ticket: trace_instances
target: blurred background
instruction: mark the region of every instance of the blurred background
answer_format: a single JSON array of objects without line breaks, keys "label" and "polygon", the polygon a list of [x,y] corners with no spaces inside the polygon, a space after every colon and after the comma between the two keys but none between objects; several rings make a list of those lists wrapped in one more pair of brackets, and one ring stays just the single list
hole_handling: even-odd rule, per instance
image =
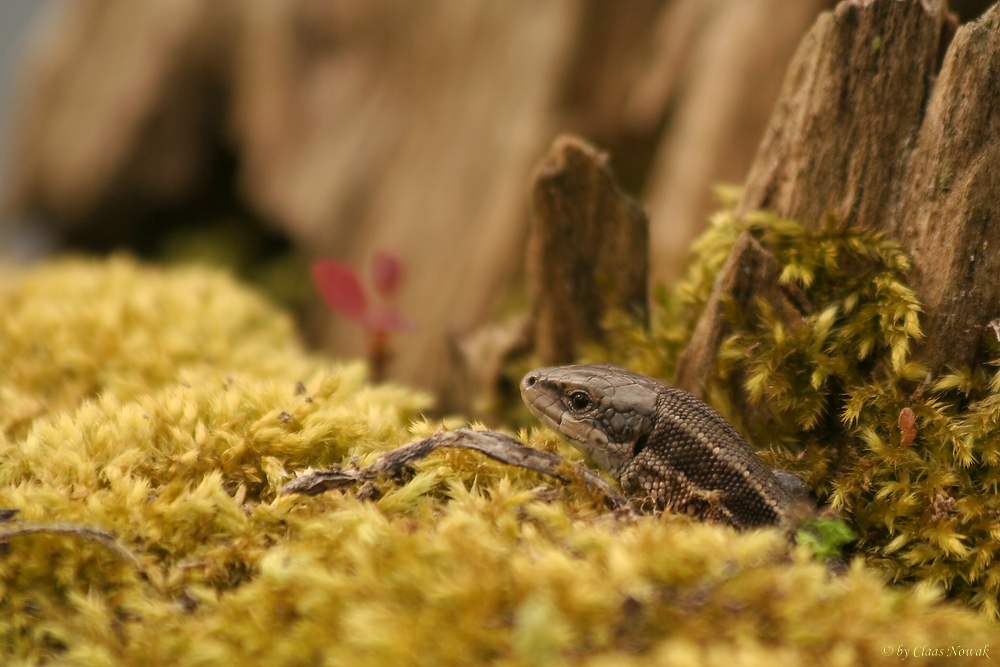
[{"label": "blurred background", "polygon": [[[448,381],[448,342],[524,307],[520,278],[529,214],[528,193],[534,167],[559,132],[575,132],[611,154],[611,164],[624,188],[645,205],[651,224],[651,280],[665,285],[679,277],[690,242],[703,228],[713,206],[712,185],[742,182],[766,128],[789,61],[818,14],[836,4],[829,0],[434,0],[4,0],[0,7],[0,262],[27,264],[61,252],[105,254],[122,250],[154,262],[198,262],[227,267],[297,314],[307,341],[341,358],[364,355],[364,331],[323,308],[308,275],[315,259],[329,256],[357,269],[364,282],[374,256],[392,256],[405,266],[395,306],[417,328],[398,335],[389,376],[437,392]],[[993,3],[983,0],[950,3],[958,21],[973,20]]]}]

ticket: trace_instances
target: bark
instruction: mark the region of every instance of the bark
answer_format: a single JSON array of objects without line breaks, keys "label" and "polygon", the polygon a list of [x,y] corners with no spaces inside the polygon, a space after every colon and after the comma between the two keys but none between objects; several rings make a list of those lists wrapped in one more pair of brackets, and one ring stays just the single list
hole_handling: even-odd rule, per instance
[{"label": "bark", "polygon": [[[761,118],[778,88],[770,71],[786,60],[796,33],[826,0],[641,0],[626,6],[606,0],[497,6],[486,2],[401,3],[388,0],[230,2],[95,0],[62,4],[32,55],[34,79],[16,131],[21,148],[12,164],[14,212],[25,217],[46,216],[65,230],[86,229],[116,242],[135,228],[181,212],[186,222],[235,213],[250,221],[270,220],[310,254],[331,254],[362,268],[375,249],[395,250],[410,268],[399,309],[419,322],[419,331],[397,342],[392,377],[439,391],[446,382],[447,338],[487,322],[516,269],[527,232],[524,182],[558,122],[588,133],[612,148],[630,187],[638,187],[655,146],[660,154],[651,184],[653,279],[667,278],[709,207],[708,186],[717,179],[741,179],[763,125]],[[932,98],[930,82],[946,28],[941,0],[856,0],[820,20],[800,47],[750,177],[741,211],[764,206],[814,225],[830,210],[854,225],[889,226],[903,235],[917,259],[917,278],[927,305],[928,358],[933,365],[963,363],[930,356],[944,341],[974,339],[996,301],[982,276],[995,269],[993,213],[986,192],[995,187],[992,173],[991,26],[964,27],[948,60]],[[722,333],[713,323],[725,289],[762,294],[791,313],[801,305],[767,284],[765,250],[743,239],[681,366],[680,382],[696,391]],[[339,356],[358,355],[364,347],[361,332],[319,317],[314,336]],[[962,11],[982,12],[982,0],[967,0]],[[512,328],[493,349],[519,337]],[[647,49],[654,55],[645,70],[639,65]],[[961,101],[969,94],[979,99],[979,109]],[[965,220],[952,230],[938,221]],[[917,134],[929,98],[927,121]]]},{"label": "bark", "polygon": [[976,19],[995,3],[995,0],[951,0],[949,3],[950,9],[958,15],[962,21],[970,21]]},{"label": "bark", "polygon": [[802,42],[786,75],[783,91],[748,178],[737,214],[766,208],[816,229],[830,212],[843,224],[879,229],[885,225],[899,189],[900,174],[918,132],[939,55],[946,12],[941,0],[848,0],[839,4],[835,11],[823,14]]},{"label": "bark", "polygon": [[625,4],[618,0],[585,0],[582,4],[581,19],[577,27],[571,64],[561,84],[559,130],[585,137],[611,154],[617,178],[630,193],[640,191],[646,181],[666,110],[663,104],[650,108],[646,117],[637,123],[630,110],[636,87],[648,78],[647,65],[650,48],[662,41],[653,28],[663,10],[677,4],[675,0],[631,0]]},{"label": "bark", "polygon": [[532,307],[534,351],[543,365],[568,364],[575,360],[582,342],[602,340],[601,323],[609,309],[621,309],[635,314],[645,321],[647,317],[648,223],[640,206],[620,191],[607,165],[607,156],[576,137],[564,136],[557,139],[549,155],[538,168],[533,185],[533,214],[527,254],[528,281]]},{"label": "bark", "polygon": [[782,268],[775,257],[749,234],[742,234],[737,240],[720,274],[710,298],[693,332],[691,340],[679,359],[673,383],[700,398],[705,399],[705,384],[715,366],[716,354],[728,331],[724,319],[726,303],[729,298],[742,309],[748,310],[754,307],[753,302],[755,296],[765,296],[780,314],[789,308],[776,284]]},{"label": "bark", "polygon": [[[938,0],[845,0],[832,12],[823,14],[803,40],[787,72],[784,85],[768,130],[749,175],[737,215],[765,208],[817,230],[830,212],[843,224],[885,230],[900,199],[908,157],[917,138],[948,24],[945,6]],[[759,248],[744,234],[737,242],[720,275],[691,342],[679,360],[675,383],[695,395],[704,396],[705,382],[726,329],[721,314],[722,301],[731,296],[743,310],[751,310],[753,294],[764,294],[780,299],[773,274],[751,270],[762,263]]]},{"label": "bark", "polygon": [[1000,6],[995,6],[979,20],[959,28],[947,52],[909,166],[903,197],[889,231],[914,255],[915,285],[926,309],[923,327],[926,336],[918,355],[935,373],[947,367],[974,366],[987,360],[984,335],[993,335],[989,330],[990,321],[1000,315],[1000,115]]},{"label": "bark", "polygon": [[439,408],[442,412],[463,414],[484,424],[498,426],[502,423],[500,417],[520,408],[519,377],[514,377],[511,371],[521,359],[529,358],[533,347],[531,319],[526,313],[505,322],[489,324],[469,332],[452,336],[449,340],[450,376],[438,398]]},{"label": "bark", "polygon": [[[15,216],[48,218],[87,247],[108,247],[134,235],[137,228],[205,224],[232,216],[243,226],[272,224],[308,258],[331,255],[364,270],[376,250],[394,251],[408,268],[397,305],[419,328],[394,342],[393,379],[436,390],[445,380],[447,335],[481,325],[492,313],[498,294],[519,269],[527,228],[525,184],[552,135],[564,77],[570,65],[582,4],[568,1],[498,3],[470,0],[418,3],[381,0],[318,2],[311,0],[96,0],[60,4],[34,53],[20,135],[23,139],[11,172],[18,176],[9,200]],[[317,303],[310,317],[310,337],[341,358],[364,354],[364,335],[355,326],[332,317]],[[91,243],[93,234],[109,242]]]},{"label": "bark", "polygon": [[[613,153],[618,176],[632,192],[642,188],[654,151],[675,150],[677,144],[657,142],[665,121],[675,136],[687,136],[692,125],[712,107],[702,93],[739,81],[737,100],[712,106],[735,123],[758,123],[749,135],[725,123],[704,123],[697,134],[721,150],[708,150],[715,166],[741,165],[732,171],[703,170],[696,199],[705,204],[708,183],[744,173],[749,149],[760,132],[759,112],[776,87],[769,66],[780,62],[793,38],[784,27],[805,20],[802,8],[822,0],[804,0],[775,14],[757,12],[749,30],[741,29],[742,6],[773,7],[774,0],[607,0],[496,3],[462,0],[428,3],[369,0],[337,1],[94,0],[58,5],[29,59],[27,98],[16,131],[21,149],[13,162],[12,217],[50,220],[80,247],[102,250],[123,245],[154,256],[165,234],[178,224],[198,227],[229,219],[267,239],[270,224],[307,255],[332,255],[362,269],[375,250],[392,250],[406,262],[409,272],[398,305],[420,328],[395,341],[391,377],[438,391],[446,384],[447,340],[488,322],[520,267],[528,226],[525,183],[557,127],[585,134]],[[365,347],[362,333],[316,307],[308,319],[309,338],[339,356],[358,356]],[[679,161],[659,159],[691,172],[696,150]],[[666,232],[660,238],[685,239],[695,232]],[[717,68],[728,57],[744,64]],[[685,105],[689,94],[703,101]],[[708,78],[718,68],[726,77]]]},{"label": "bark", "polygon": [[645,323],[647,319],[648,223],[640,205],[622,192],[608,166],[608,155],[575,136],[564,135],[556,139],[548,155],[538,164],[532,188],[532,216],[526,255],[530,315],[455,336],[451,339],[451,375],[441,399],[444,410],[462,412],[486,423],[496,422],[497,415],[508,415],[521,403],[518,391],[519,377],[509,377],[510,368],[518,368],[520,359],[547,365],[574,363],[584,343],[603,341],[603,323],[610,311],[628,311]]}]

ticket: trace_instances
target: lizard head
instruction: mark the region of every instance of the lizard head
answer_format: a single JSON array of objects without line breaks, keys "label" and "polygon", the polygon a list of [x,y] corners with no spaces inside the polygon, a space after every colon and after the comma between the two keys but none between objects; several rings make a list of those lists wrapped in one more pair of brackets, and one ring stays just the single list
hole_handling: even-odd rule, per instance
[{"label": "lizard head", "polygon": [[522,397],[529,410],[545,424],[568,439],[603,469],[617,479],[625,466],[643,446],[653,426],[655,409],[662,385],[655,380],[613,365],[599,364],[541,368],[528,373],[521,382]]}]

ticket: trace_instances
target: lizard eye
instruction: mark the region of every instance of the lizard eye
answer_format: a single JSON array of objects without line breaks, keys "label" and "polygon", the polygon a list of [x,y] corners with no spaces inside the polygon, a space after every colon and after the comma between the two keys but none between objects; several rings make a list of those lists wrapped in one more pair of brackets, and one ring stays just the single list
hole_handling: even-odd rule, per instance
[{"label": "lizard eye", "polygon": [[581,390],[573,391],[569,396],[569,403],[571,408],[575,411],[582,412],[590,408],[593,402],[590,396],[585,392]]}]

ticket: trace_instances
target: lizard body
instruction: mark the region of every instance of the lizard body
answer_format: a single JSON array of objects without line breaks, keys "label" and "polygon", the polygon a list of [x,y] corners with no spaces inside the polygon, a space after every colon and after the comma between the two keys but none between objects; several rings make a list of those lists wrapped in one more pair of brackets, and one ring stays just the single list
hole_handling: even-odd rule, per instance
[{"label": "lizard body", "polygon": [[565,437],[620,483],[626,493],[651,499],[659,510],[668,508],[739,528],[782,523],[793,498],[785,480],[763,464],[736,429],[715,410],[688,393],[657,380],[612,365],[600,364],[541,368],[528,373],[521,382],[521,394],[528,408],[545,424]]}]

